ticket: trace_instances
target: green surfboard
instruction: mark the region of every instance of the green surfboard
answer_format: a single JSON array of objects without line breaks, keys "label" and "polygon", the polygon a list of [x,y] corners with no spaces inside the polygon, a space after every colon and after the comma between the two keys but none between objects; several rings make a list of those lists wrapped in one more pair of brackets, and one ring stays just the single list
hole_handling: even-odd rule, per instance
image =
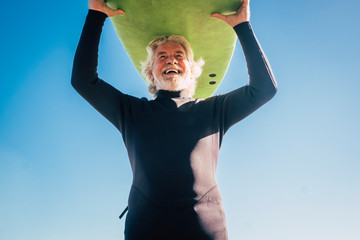
[{"label": "green surfboard", "polygon": [[137,70],[141,73],[141,62],[145,61],[147,56],[146,47],[149,42],[157,36],[180,35],[184,36],[190,43],[193,49],[196,61],[201,57],[205,60],[202,75],[197,79],[198,83],[194,98],[206,98],[212,95],[222,80],[228,67],[235,47],[236,39],[236,35],[232,28],[223,21],[209,16],[213,13],[233,13],[242,5],[240,0],[166,0],[108,0],[107,3],[111,8],[125,10],[125,16],[115,16],[111,18],[114,27],[124,47]]}]

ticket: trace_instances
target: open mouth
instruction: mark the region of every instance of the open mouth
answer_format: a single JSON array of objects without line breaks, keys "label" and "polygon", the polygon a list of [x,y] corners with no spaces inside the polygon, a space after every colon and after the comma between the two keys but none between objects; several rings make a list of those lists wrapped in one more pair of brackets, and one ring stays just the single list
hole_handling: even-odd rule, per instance
[{"label": "open mouth", "polygon": [[163,72],[163,73],[167,75],[170,74],[178,74],[181,72],[179,70],[173,69],[169,69]]}]

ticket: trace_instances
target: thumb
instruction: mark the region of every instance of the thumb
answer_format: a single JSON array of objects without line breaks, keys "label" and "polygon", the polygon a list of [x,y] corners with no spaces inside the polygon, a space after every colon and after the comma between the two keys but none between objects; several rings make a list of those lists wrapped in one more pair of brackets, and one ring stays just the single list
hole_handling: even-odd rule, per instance
[{"label": "thumb", "polygon": [[115,10],[113,10],[113,14],[116,15],[124,15],[125,14],[123,10],[119,9]]},{"label": "thumb", "polygon": [[215,13],[210,16],[213,18],[217,18],[223,20],[227,19],[226,18],[226,16],[222,14],[218,13]]},{"label": "thumb", "polygon": [[107,6],[107,10],[108,14],[107,12],[108,17],[110,17],[118,15],[124,15],[124,11],[120,9],[112,9],[108,7]]}]

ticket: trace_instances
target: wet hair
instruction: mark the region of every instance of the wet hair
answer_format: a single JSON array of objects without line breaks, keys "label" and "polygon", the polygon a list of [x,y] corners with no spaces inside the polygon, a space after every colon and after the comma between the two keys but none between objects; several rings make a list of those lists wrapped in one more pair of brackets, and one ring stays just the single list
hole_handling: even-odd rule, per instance
[{"label": "wet hair", "polygon": [[202,71],[202,67],[205,63],[203,59],[201,58],[197,61],[194,60],[194,54],[191,47],[189,42],[182,36],[176,35],[172,35],[167,37],[163,36],[157,37],[150,42],[146,48],[148,55],[146,61],[142,62],[142,74],[148,82],[149,86],[148,90],[155,98],[157,95],[157,91],[156,87],[150,77],[154,60],[154,54],[157,47],[166,42],[172,41],[178,43],[183,47],[185,51],[185,55],[190,64],[192,76],[191,78],[191,82],[186,90],[189,96],[193,96],[195,92],[196,86],[196,79],[201,75]]}]

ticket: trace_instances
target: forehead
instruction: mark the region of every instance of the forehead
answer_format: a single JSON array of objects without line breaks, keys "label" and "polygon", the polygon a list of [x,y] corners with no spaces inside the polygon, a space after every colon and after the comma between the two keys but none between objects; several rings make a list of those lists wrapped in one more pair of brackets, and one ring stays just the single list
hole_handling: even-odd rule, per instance
[{"label": "forehead", "polygon": [[155,53],[156,54],[160,52],[176,52],[180,51],[184,53],[185,53],[185,51],[181,44],[178,43],[173,41],[170,41],[163,43],[156,48]]}]

